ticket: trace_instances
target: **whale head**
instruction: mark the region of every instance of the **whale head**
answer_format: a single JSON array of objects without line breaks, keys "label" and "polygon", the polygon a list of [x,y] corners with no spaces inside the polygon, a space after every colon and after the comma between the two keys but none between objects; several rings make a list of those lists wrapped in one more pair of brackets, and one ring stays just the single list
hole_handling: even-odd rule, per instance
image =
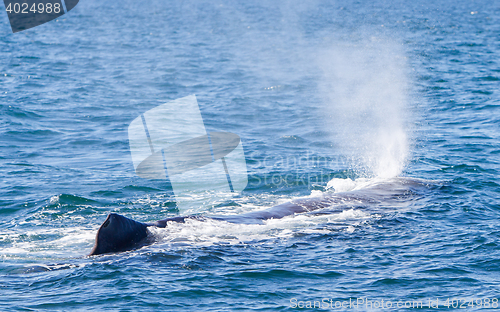
[{"label": "whale head", "polygon": [[100,227],[97,233],[94,247],[88,256],[129,250],[135,247],[148,236],[147,225],[114,213],[110,213],[105,221]]}]

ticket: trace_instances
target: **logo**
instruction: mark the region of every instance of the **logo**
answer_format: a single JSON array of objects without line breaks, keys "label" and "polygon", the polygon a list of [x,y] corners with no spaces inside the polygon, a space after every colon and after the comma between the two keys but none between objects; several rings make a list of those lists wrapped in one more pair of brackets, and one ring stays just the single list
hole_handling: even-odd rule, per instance
[{"label": "logo", "polygon": [[4,0],[5,6],[13,33],[21,31],[38,26],[61,16],[68,12],[78,4],[79,0]]},{"label": "logo", "polygon": [[220,200],[221,196],[230,196],[235,193],[240,192],[246,187],[248,180],[245,157],[240,137],[234,133],[224,132],[211,132],[207,134],[196,97],[192,95],[161,105],[146,112],[132,121],[128,129],[129,144],[135,171],[138,176],[147,179],[168,180],[172,187],[179,210],[195,210]]}]

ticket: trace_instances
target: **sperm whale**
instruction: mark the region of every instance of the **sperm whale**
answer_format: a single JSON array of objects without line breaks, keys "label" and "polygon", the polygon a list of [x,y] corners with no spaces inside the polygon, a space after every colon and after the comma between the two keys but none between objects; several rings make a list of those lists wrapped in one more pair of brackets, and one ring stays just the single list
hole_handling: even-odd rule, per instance
[{"label": "sperm whale", "polygon": [[427,189],[429,185],[422,180],[407,178],[398,178],[394,180],[372,185],[359,191],[352,191],[337,193],[323,193],[319,196],[300,198],[263,210],[235,215],[209,216],[192,215],[173,217],[149,223],[139,222],[115,213],[110,213],[97,232],[94,246],[89,256],[126,251],[153,243],[154,239],[147,228],[152,227],[166,228],[170,222],[184,223],[188,219],[205,220],[209,219],[241,224],[262,224],[265,220],[278,219],[296,214],[307,213],[331,213],[336,211],[341,212],[344,207],[344,203],[362,202],[366,204],[374,204],[383,197],[385,203],[392,199],[398,202],[404,199],[416,190],[423,188]]},{"label": "sperm whale", "polygon": [[153,227],[166,228],[169,222],[178,222],[183,223],[188,219],[196,219],[201,220],[210,219],[242,224],[259,224],[268,219],[278,219],[295,214],[314,211],[328,207],[343,200],[345,200],[346,196],[336,196],[332,195],[315,198],[305,198],[299,199],[274,206],[268,209],[236,215],[214,216],[201,216],[195,215],[174,217],[149,223],[144,223],[136,221],[116,213],[110,213],[99,229],[96,236],[95,244],[89,255],[96,255],[130,250],[135,248],[153,241],[148,239],[148,227]]}]

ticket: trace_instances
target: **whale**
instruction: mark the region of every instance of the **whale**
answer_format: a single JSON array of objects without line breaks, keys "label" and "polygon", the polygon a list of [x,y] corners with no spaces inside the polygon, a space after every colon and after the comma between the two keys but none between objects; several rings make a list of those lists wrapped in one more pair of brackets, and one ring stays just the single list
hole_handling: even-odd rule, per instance
[{"label": "whale", "polygon": [[429,185],[427,181],[410,178],[400,178],[375,184],[361,190],[333,193],[324,192],[319,196],[311,196],[297,199],[274,206],[270,208],[236,215],[221,215],[211,216],[193,215],[172,217],[162,220],[147,223],[139,222],[116,213],[110,213],[97,231],[94,245],[89,256],[121,252],[136,249],[155,242],[154,235],[149,231],[150,227],[167,228],[169,223],[184,223],[189,219],[194,219],[202,221],[209,219],[239,224],[263,224],[266,220],[279,219],[297,214],[329,214],[343,211],[346,207],[346,203],[352,207],[353,203],[362,203],[362,205],[375,205],[381,202],[385,205],[392,203],[399,203],[406,200],[409,195],[421,193],[422,189],[428,189]]},{"label": "whale", "polygon": [[89,256],[127,251],[134,249],[153,243],[154,239],[147,228],[151,227],[166,228],[170,222],[183,223],[188,219],[205,220],[209,219],[240,224],[263,224],[264,220],[275,219],[280,219],[287,216],[319,210],[328,207],[345,200],[346,196],[335,196],[331,195],[318,198],[307,198],[299,199],[274,206],[268,209],[235,215],[209,216],[192,215],[173,217],[153,222],[147,223],[139,222],[116,213],[109,213],[107,217],[98,230],[96,235],[94,247],[92,249]]}]

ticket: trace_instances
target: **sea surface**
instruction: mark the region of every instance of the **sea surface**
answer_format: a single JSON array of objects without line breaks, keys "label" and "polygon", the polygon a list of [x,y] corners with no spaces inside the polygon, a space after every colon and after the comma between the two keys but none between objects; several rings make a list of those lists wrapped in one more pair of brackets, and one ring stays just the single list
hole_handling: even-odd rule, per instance
[{"label": "sea surface", "polygon": [[[493,1],[166,1],[108,1],[82,0],[72,11],[49,23],[13,35],[5,12],[0,17],[0,311],[294,311],[298,310],[385,311],[498,310],[500,295],[500,190],[500,3]],[[248,173],[248,186],[239,194],[188,210],[179,210],[169,184],[162,180],[147,180],[135,175],[126,131],[133,120],[154,107],[190,95],[196,95],[207,132],[226,131],[241,136]],[[326,196],[335,192],[347,200],[322,210],[249,225],[199,219],[152,230],[156,243],[128,252],[88,257],[98,228],[111,211],[144,223],[185,214],[223,215],[262,210],[297,198]]]}]

